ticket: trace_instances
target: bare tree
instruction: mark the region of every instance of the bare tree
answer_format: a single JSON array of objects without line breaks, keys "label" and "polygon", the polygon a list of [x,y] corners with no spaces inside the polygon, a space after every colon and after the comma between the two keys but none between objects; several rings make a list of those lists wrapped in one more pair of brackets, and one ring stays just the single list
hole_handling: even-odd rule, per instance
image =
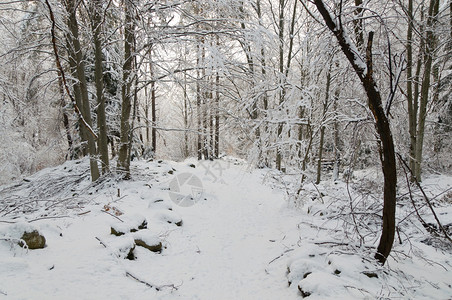
[{"label": "bare tree", "polygon": [[375,257],[381,264],[385,263],[391,251],[394,239],[395,229],[396,187],[397,178],[394,145],[393,139],[386,112],[384,111],[380,92],[373,75],[372,49],[374,32],[369,32],[365,59],[360,56],[358,50],[349,37],[343,26],[340,15],[338,19],[333,19],[332,15],[322,0],[314,0],[317,9],[322,16],[327,26],[337,39],[342,50],[349,61],[360,80],[364,88],[367,95],[369,107],[374,117],[376,129],[380,137],[381,148],[380,155],[384,177],[384,193],[383,216],[383,224],[382,233]]},{"label": "bare tree", "polygon": [[94,45],[95,75],[96,94],[97,100],[97,106],[96,113],[97,111],[98,137],[98,146],[100,157],[102,164],[102,171],[105,175],[109,170],[109,163],[108,142],[106,118],[105,107],[105,103],[103,79],[103,74],[102,61],[103,63],[101,34],[102,28],[102,0],[92,0],[91,5],[92,16],[91,19]]},{"label": "bare tree", "polygon": [[132,51],[134,43],[134,30],[133,9],[132,0],[126,0],[124,4],[125,21],[124,28],[124,56],[123,71],[122,94],[122,100],[120,141],[118,163],[118,170],[123,173],[125,179],[130,178],[130,163],[129,159],[130,155],[130,141],[131,137],[130,118],[132,102],[132,89],[133,65],[134,57]]},{"label": "bare tree", "polygon": [[88,144],[88,150],[90,157],[90,162],[91,176],[93,181],[97,180],[100,175],[96,157],[97,156],[97,152],[94,132],[85,129],[92,127],[91,109],[88,94],[88,90],[85,72],[85,64],[83,59],[83,55],[79,38],[79,28],[77,20],[77,9],[75,1],[63,0],[68,14],[67,20],[69,29],[69,47],[72,51],[68,51],[70,57],[69,61],[72,61],[75,66],[75,74],[78,81],[77,88],[81,101],[76,105],[81,105],[80,110],[85,121],[87,126],[81,126],[86,130],[84,136],[86,137]]}]

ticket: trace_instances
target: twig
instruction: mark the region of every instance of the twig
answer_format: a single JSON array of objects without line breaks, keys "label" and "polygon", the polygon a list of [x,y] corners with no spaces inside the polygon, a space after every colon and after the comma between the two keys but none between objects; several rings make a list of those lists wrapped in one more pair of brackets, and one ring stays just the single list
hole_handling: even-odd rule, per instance
[{"label": "twig", "polygon": [[278,259],[282,257],[288,252],[295,250],[293,249],[287,249],[289,250],[285,250],[282,254],[271,260],[268,264],[270,264]]},{"label": "twig", "polygon": [[324,204],[324,200],[322,194],[319,190],[314,182],[312,182],[313,185],[317,191],[321,200],[322,204]]},{"label": "twig", "polygon": [[108,211],[102,210],[101,211],[103,212],[110,215],[111,216],[119,220],[119,221],[124,222],[123,220],[113,214],[109,213]]},{"label": "twig", "polygon": [[361,247],[369,249],[374,249],[374,246],[360,245],[354,245],[349,243],[341,242],[327,241],[323,241],[325,242],[316,242],[313,244],[318,245],[326,245],[341,246],[345,246],[355,248],[361,248]]},{"label": "twig", "polygon": [[54,216],[42,217],[34,219],[29,221],[29,223],[34,222],[40,220],[49,219],[53,219],[66,218],[71,217],[66,215],[64,216]]},{"label": "twig", "polygon": [[[421,216],[418,210],[412,195],[412,192],[410,184],[408,177],[408,175],[406,171],[405,166],[401,167],[403,168],[405,174],[405,178],[406,178],[409,197],[414,208],[417,216],[422,225],[427,229],[427,228],[431,228],[431,226],[427,224],[423,218]],[[399,160],[401,159],[400,156],[398,156]],[[399,223],[404,221],[402,220]],[[403,165],[403,162],[402,163]]]},{"label": "twig", "polygon": [[420,190],[433,215],[439,227],[443,233],[447,240],[449,240],[452,244],[452,240],[448,233],[442,225],[428,197],[421,186],[417,179],[414,175],[412,171],[407,164],[403,159],[399,153],[397,153],[397,155],[399,159],[410,172],[413,178],[416,185]]},{"label": "twig", "polygon": [[87,214],[91,212],[91,210],[88,210],[88,211],[77,214],[79,216]]},{"label": "twig", "polygon": [[402,244],[403,243],[400,235],[399,227],[397,225],[396,227],[396,231],[398,236],[399,244]]},{"label": "twig", "polygon": [[98,240],[100,244],[106,248],[108,248],[106,244],[101,240],[97,237],[96,238],[95,236],[96,240]]},{"label": "twig", "polygon": [[158,292],[159,290],[159,288],[157,287],[155,287],[151,284],[147,282],[140,279],[133,275],[129,272],[126,271],[126,276],[129,277],[130,277],[139,282],[143,284],[144,284],[150,288],[155,288]]}]

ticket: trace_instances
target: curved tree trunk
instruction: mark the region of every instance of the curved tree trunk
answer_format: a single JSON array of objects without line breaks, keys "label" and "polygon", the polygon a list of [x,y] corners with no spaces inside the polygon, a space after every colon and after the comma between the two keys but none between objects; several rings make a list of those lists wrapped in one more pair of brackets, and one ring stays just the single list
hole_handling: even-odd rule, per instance
[{"label": "curved tree trunk", "polygon": [[384,178],[384,194],[383,217],[383,224],[382,233],[375,257],[381,264],[384,264],[392,248],[395,232],[396,187],[397,178],[394,145],[392,134],[387,117],[384,111],[380,93],[373,75],[372,53],[371,53],[373,37],[373,32],[370,31],[366,53],[366,65],[358,62],[365,61],[358,55],[358,51],[351,41],[341,24],[337,24],[332,18],[330,13],[327,9],[322,0],[315,0],[315,4],[329,29],[334,33],[340,45],[343,52],[351,64],[359,78],[367,94],[369,107],[374,116],[376,129],[380,137],[380,157]]}]

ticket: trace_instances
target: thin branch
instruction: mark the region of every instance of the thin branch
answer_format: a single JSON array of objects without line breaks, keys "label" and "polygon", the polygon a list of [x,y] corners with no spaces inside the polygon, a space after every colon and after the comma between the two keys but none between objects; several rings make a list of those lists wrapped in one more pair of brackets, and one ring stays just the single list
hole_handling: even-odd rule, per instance
[{"label": "thin branch", "polygon": [[399,153],[397,153],[398,158],[409,171],[417,187],[418,187],[422,194],[434,217],[439,227],[443,233],[447,240],[448,239],[452,244],[452,240],[447,231],[442,225],[430,201],[428,197],[417,179],[412,171],[409,167],[405,160],[403,160],[403,159]]},{"label": "thin branch", "polygon": [[105,210],[100,210],[103,212],[110,215],[111,216],[117,219],[122,222],[125,222],[123,220],[113,214],[112,214]]}]

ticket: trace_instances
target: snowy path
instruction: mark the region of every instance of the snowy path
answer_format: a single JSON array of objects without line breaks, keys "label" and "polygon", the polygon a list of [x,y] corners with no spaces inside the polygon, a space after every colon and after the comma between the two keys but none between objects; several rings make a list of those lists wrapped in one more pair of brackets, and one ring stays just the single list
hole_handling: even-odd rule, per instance
[{"label": "snowy path", "polygon": [[[287,238],[286,233],[296,227],[296,217],[294,213],[282,208],[284,204],[282,194],[262,185],[256,176],[235,170],[227,174],[223,174],[225,183],[211,183],[207,177],[202,178],[207,199],[187,208],[174,207],[183,216],[184,225],[181,229],[170,234],[168,240],[172,253],[159,257],[159,265],[162,271],[156,271],[161,274],[166,272],[168,277],[161,282],[171,282],[181,285],[178,291],[161,299],[297,299],[296,291],[287,289],[286,268],[286,257],[271,261],[285,252],[297,240]],[[174,266],[173,270],[168,270],[168,265]]]}]

